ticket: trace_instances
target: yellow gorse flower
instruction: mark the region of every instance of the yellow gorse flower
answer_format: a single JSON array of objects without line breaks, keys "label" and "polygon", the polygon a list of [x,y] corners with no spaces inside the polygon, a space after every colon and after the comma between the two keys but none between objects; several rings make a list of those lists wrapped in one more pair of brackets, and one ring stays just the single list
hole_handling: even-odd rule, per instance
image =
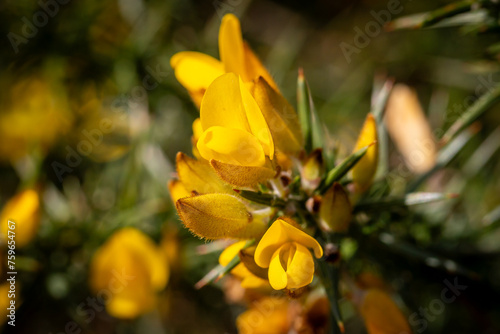
[{"label": "yellow gorse flower", "polygon": [[317,241],[306,233],[282,219],[277,219],[266,232],[260,241],[255,252],[255,261],[261,268],[268,268],[269,282],[274,289],[279,290],[286,288],[289,289],[296,289],[307,285],[312,282],[314,274],[314,259],[309,249],[312,249],[316,258],[320,258],[323,254],[322,248]]},{"label": "yellow gorse flower", "polygon": [[232,73],[228,73],[216,78],[207,89],[201,105],[200,118],[193,126],[195,130],[196,154],[208,161],[222,180],[234,186],[252,186],[272,178],[276,175],[277,163],[274,155],[278,152],[288,155],[294,155],[302,149],[302,137],[297,116],[293,108],[280,94],[269,86],[265,81],[260,79],[252,87],[253,96],[240,77]]},{"label": "yellow gorse flower", "polygon": [[[230,13],[223,17],[219,33],[219,46],[221,61],[201,53],[193,52],[180,52],[171,57],[171,65],[179,82],[186,88],[200,109],[200,118],[193,122],[193,153],[200,160],[207,160],[220,178],[225,182],[235,186],[246,187],[258,184],[274,177],[278,168],[276,153],[280,157],[279,161],[287,161],[286,154],[296,154],[303,149],[303,141],[299,121],[294,109],[280,93],[273,79],[242,38],[240,24],[237,18]],[[174,183],[170,186],[180,194],[183,188]]]},{"label": "yellow gorse flower", "polygon": [[106,304],[107,312],[115,317],[126,319],[134,318],[152,309],[156,303],[156,293],[164,288],[168,280],[169,274],[169,268],[161,249],[152,242],[150,238],[135,228],[124,228],[115,233],[98,249],[93,258],[91,264],[90,286],[97,295],[106,293],[109,298]]},{"label": "yellow gorse flower", "polygon": [[40,221],[40,201],[38,193],[32,189],[26,189],[28,190],[21,191],[7,202],[2,210],[0,217],[1,221],[1,228],[2,236],[6,237],[8,234],[8,221],[10,220],[15,223],[15,229],[12,231],[15,232],[15,242],[16,248],[26,246],[34,237],[37,233]]},{"label": "yellow gorse flower", "polygon": [[221,61],[202,53],[188,51],[176,53],[171,59],[170,63],[175,72],[176,78],[188,91],[196,105],[200,107],[204,94],[208,87],[216,78],[225,73],[231,72],[240,76],[244,82],[249,82],[257,79],[260,77],[264,78],[274,89],[278,90],[277,86],[271,76],[243,39],[242,37],[240,23],[237,17],[232,14],[227,14],[223,17],[219,32],[219,52]]},{"label": "yellow gorse flower", "polygon": [[[230,273],[238,278],[243,288],[259,288],[269,284],[274,290],[282,290],[295,297],[320,291],[315,281],[309,289],[301,289],[313,282],[316,264],[320,269],[326,294],[302,310],[301,314],[293,314],[293,304],[281,303],[261,317],[261,301],[274,303],[274,299],[264,297],[238,318],[237,325],[241,333],[319,332],[326,329],[328,314],[334,315],[330,325],[344,331],[338,303],[331,291],[339,287],[340,274],[338,262],[348,258],[337,251],[340,241],[349,230],[354,210],[364,206],[352,207],[371,186],[376,173],[379,158],[377,124],[374,114],[369,113],[360,132],[353,153],[342,159],[330,151],[332,144],[327,130],[319,121],[308,86],[300,70],[297,85],[297,102],[301,124],[294,109],[281,94],[272,78],[242,39],[240,24],[235,15],[229,14],[223,18],[219,33],[220,60],[195,52],[181,52],[172,57],[171,64],[179,81],[187,90],[200,111],[200,117],[193,122],[193,160],[180,152],[177,157],[177,179],[169,182],[170,193],[182,222],[194,234],[207,240],[222,239],[238,240],[221,252],[218,265],[197,283],[198,288]],[[382,291],[370,289],[358,300],[369,334],[396,333],[410,331],[406,320],[389,296]],[[307,225],[317,240],[300,228]],[[268,291],[261,289],[250,292],[259,295]],[[323,255],[323,245],[328,255],[318,261]],[[352,177],[352,183],[346,177],[349,172]],[[221,244],[215,243],[214,248],[219,249]]]},{"label": "yellow gorse flower", "polygon": [[233,73],[227,73],[214,80],[207,90],[203,99],[200,112],[201,124],[203,131],[197,143],[198,150],[203,158],[207,160],[217,160],[221,162],[234,165],[263,167],[266,163],[266,158],[272,160],[274,156],[274,142],[265,119],[257,103],[239,77]]}]

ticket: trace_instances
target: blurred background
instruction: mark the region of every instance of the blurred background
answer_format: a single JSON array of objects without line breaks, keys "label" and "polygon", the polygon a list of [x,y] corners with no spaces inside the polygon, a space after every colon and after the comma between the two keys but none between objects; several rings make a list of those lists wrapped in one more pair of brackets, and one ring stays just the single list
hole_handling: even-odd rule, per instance
[{"label": "blurred background", "polygon": [[[2,316],[4,333],[236,333],[235,318],[244,308],[227,280],[197,291],[193,285],[217,263],[217,253],[199,255],[201,242],[181,226],[168,194],[167,183],[175,172],[175,154],[180,151],[191,153],[192,122],[199,115],[186,90],[177,82],[168,61],[178,51],[199,51],[218,58],[217,33],[223,14],[230,12],[240,17],[244,37],[272,74],[287,99],[295,106],[298,67],[303,68],[320,116],[341,153],[350,151],[372,102],[372,94],[388,78],[411,87],[430,124],[436,141],[478,97],[500,84],[498,57],[490,48],[499,38],[494,32],[473,33],[456,26],[432,29],[384,31],[382,24],[396,18],[437,9],[450,1],[393,1],[379,0],[349,1],[285,1],[237,0],[205,1],[127,0],[46,1],[4,0],[0,3],[0,29],[2,33],[0,52],[0,204],[4,211],[26,189],[34,189],[38,197],[37,222],[29,227],[31,237],[16,248],[17,294],[16,327],[9,326]],[[458,271],[419,261],[419,254],[407,255],[403,249],[371,241],[353,246],[352,271],[371,266],[403,298],[408,316],[440,297],[445,278],[452,282],[456,277],[468,287],[460,297],[429,321],[424,333],[500,333],[500,233],[495,224],[500,216],[499,107],[495,105],[482,116],[455,154],[418,189],[460,194],[455,201],[419,208],[403,215],[379,216],[380,221],[393,220],[395,225],[374,227],[374,233],[390,232],[401,236],[408,244],[461,264],[466,270]],[[96,306],[93,318],[81,310],[81,303],[87,310],[96,293],[91,287],[91,258],[116,230],[126,227],[136,227],[153,241],[169,281],[157,289],[157,308],[141,316],[121,320]],[[391,142],[386,167],[391,173],[382,176],[385,191],[395,194],[418,177]],[[346,320],[347,333],[365,333],[356,316]],[[2,281],[7,278],[7,247],[3,245]],[[28,203],[20,209],[29,216]]]}]

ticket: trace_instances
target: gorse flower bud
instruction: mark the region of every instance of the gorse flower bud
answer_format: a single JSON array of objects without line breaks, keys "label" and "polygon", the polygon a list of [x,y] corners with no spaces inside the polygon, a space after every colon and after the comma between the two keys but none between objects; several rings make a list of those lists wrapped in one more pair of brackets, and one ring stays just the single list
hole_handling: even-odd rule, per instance
[{"label": "gorse flower bud", "polygon": [[302,166],[301,175],[301,184],[304,189],[309,193],[316,189],[320,183],[321,179],[323,176],[325,168],[321,148],[313,151],[310,155],[306,157],[304,162]]},{"label": "gorse flower bud", "polygon": [[319,212],[319,224],[322,229],[329,232],[345,232],[348,230],[349,224],[352,218],[352,207],[348,195],[343,187],[338,183],[334,183],[332,187],[325,193],[322,199]]},{"label": "gorse flower bud", "polygon": [[207,194],[179,199],[176,203],[177,210],[183,222],[193,233],[202,238],[211,239],[229,238],[248,239],[260,237],[266,231],[266,223],[260,216],[252,214],[241,200],[235,196],[227,194]]},{"label": "gorse flower bud", "polygon": [[354,152],[375,142],[371,147],[369,147],[366,153],[356,165],[352,168],[352,177],[358,191],[363,192],[370,186],[373,179],[374,178],[378,163],[378,143],[376,143],[378,139],[377,130],[377,126],[375,118],[372,114],[368,114],[362,128],[355,147],[353,151]]}]

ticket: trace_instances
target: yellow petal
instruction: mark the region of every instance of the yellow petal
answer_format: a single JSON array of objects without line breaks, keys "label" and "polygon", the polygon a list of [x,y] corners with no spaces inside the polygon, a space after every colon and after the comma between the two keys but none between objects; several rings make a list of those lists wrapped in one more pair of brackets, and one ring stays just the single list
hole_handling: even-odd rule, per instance
[{"label": "yellow petal", "polygon": [[406,164],[413,172],[420,173],[424,173],[434,166],[437,154],[436,149],[435,139],[429,123],[421,106],[416,93],[408,86],[401,84],[397,84],[393,89],[387,104],[384,120],[389,134],[394,142],[396,146],[403,156]]},{"label": "yellow petal", "polygon": [[[201,118],[196,118],[192,125],[193,135],[191,138],[193,156],[198,159],[202,160],[203,159],[199,153],[197,148],[196,146],[199,138],[202,134],[203,133],[203,129],[201,123]],[[201,97],[200,99],[200,105],[201,103]]]},{"label": "yellow petal", "polygon": [[[375,174],[378,163],[378,143],[371,146],[361,160],[353,167],[352,172],[353,180],[359,191],[364,191],[369,187]],[[369,113],[365,121],[355,147],[354,151],[358,150],[373,143],[373,142],[378,140],[377,131],[377,126],[376,121],[373,115]]]},{"label": "yellow petal", "polygon": [[205,159],[209,160],[214,159],[225,163],[244,166],[264,166],[266,160],[265,153],[261,144],[257,138],[252,134],[242,130],[217,126],[212,126],[204,132],[198,141],[197,146],[200,155]]},{"label": "yellow petal", "polygon": [[[233,258],[238,255],[240,251],[245,245],[247,241],[243,240],[235,243],[229,246],[220,254],[219,259],[219,264],[224,266],[228,265]],[[252,275],[244,265],[241,263],[231,270],[231,274],[241,279],[247,276]]]},{"label": "yellow petal", "polygon": [[232,72],[242,76],[245,81],[251,81],[248,77],[245,64],[243,40],[242,37],[240,23],[237,17],[232,14],[226,14],[222,20],[219,32],[219,48],[220,58],[224,66],[226,72]]},{"label": "yellow petal", "polygon": [[257,185],[275,177],[277,173],[267,163],[265,167],[255,166],[245,166],[230,164],[215,160],[211,160],[210,163],[219,177],[226,182],[234,186],[241,187],[248,187]]},{"label": "yellow petal", "polygon": [[283,245],[274,252],[271,259],[270,259],[268,276],[269,274],[269,282],[273,288],[273,289],[278,290],[284,289],[287,285],[288,281],[288,277],[286,272],[281,262],[282,253],[288,250],[289,245]]},{"label": "yellow petal", "polygon": [[261,111],[267,123],[272,135],[276,148],[281,151],[288,154],[295,154],[303,148],[303,140],[300,126],[297,115],[294,109],[279,92],[271,87],[267,81],[260,76],[254,85],[250,85],[251,92]]},{"label": "yellow petal", "polygon": [[286,272],[288,278],[287,285],[287,289],[294,289],[302,287],[307,285],[311,283],[313,279],[314,273],[314,261],[312,255],[309,250],[305,247],[298,243],[294,243],[294,252],[290,252]]},{"label": "yellow petal", "polygon": [[274,88],[279,91],[277,86],[269,73],[247,44],[242,37],[240,23],[237,17],[232,14],[226,14],[222,21],[219,33],[219,51],[221,60],[224,65],[226,72],[233,72],[241,76],[244,82],[248,82],[256,79],[261,76]]},{"label": "yellow petal", "polygon": [[278,94],[280,90],[272,77],[267,70],[262,64],[258,58],[253,52],[246,42],[244,41],[244,47],[245,63],[249,79],[251,80],[255,80],[261,76]]},{"label": "yellow petal", "polygon": [[211,239],[229,238],[242,239],[256,238],[260,236],[264,233],[266,226],[261,220],[255,219],[240,200],[234,196],[226,194],[207,194],[197,196],[179,199],[176,203],[177,210],[183,222],[193,233],[202,238]]},{"label": "yellow petal", "polygon": [[274,155],[274,146],[273,139],[271,135],[271,132],[259,106],[249,91],[240,78],[240,85],[242,100],[250,128],[252,133],[259,139],[266,155],[272,160]]},{"label": "yellow petal", "polygon": [[343,187],[338,183],[334,183],[330,189],[325,193],[322,199],[319,214],[319,223],[323,230],[330,232],[345,232],[348,230],[349,224],[352,218],[352,207],[347,194]]},{"label": "yellow petal", "polygon": [[208,88],[201,104],[200,113],[201,124],[204,131],[213,126],[219,126],[229,128],[238,129],[251,132],[242,100],[242,96],[240,84],[240,79],[233,73],[228,73],[219,77],[212,82]]},{"label": "yellow petal", "polygon": [[219,259],[219,264],[223,266],[224,266],[228,265],[231,260],[237,255],[238,255],[240,250],[244,247],[247,242],[248,241],[244,240],[235,243],[225,248],[223,252],[220,254]]},{"label": "yellow petal", "polygon": [[[34,237],[38,230],[40,219],[40,203],[38,194],[35,190],[29,189],[19,193],[9,200],[4,206],[0,215],[1,221],[1,226],[2,238],[6,238],[8,236],[9,226],[15,226],[15,230],[12,230],[15,234],[16,247],[25,247]],[[8,224],[9,219],[15,223],[13,224]]]},{"label": "yellow petal", "polygon": [[203,132],[203,128],[201,124],[201,120],[200,118],[196,118],[192,125],[193,135],[194,142],[197,142],[198,140],[201,136]]},{"label": "yellow petal", "polygon": [[375,289],[371,289],[367,291],[361,306],[361,314],[363,317],[369,334],[410,334],[411,330],[406,318],[398,307],[388,294],[380,290]]},{"label": "yellow petal", "polygon": [[240,78],[231,72],[216,79],[209,87],[202,102],[200,114],[201,126],[204,131],[208,130],[210,127],[219,126],[226,128],[238,129],[247,132],[252,133],[260,142],[265,154],[272,159],[274,155],[274,145],[270,131],[259,107],[254,99]]},{"label": "yellow petal", "polygon": [[257,246],[254,257],[257,264],[261,267],[265,268],[269,267],[269,264],[273,255],[279,247],[288,242],[293,241],[313,250],[316,258],[320,258],[323,254],[323,251],[319,243],[312,237],[282,219],[277,219],[266,232]]},{"label": "yellow petal", "polygon": [[170,61],[171,66],[174,70],[175,75],[177,79],[188,91],[197,105],[199,106],[204,92],[215,79],[224,73],[224,65],[219,61],[212,57],[201,53],[188,51],[175,54]]},{"label": "yellow petal", "polygon": [[[237,277],[242,280],[241,284],[243,288],[258,288],[268,286],[268,282],[267,281],[252,274],[243,263],[241,263],[231,270],[231,274]],[[248,241],[243,240],[235,243],[229,246],[220,254],[219,259],[219,264],[223,266],[228,265],[233,258],[238,255],[247,242]]]},{"label": "yellow petal", "polygon": [[189,197],[191,194],[184,186],[181,181],[177,180],[170,180],[168,183],[168,187],[171,198],[173,203],[174,203],[179,199],[185,197]]},{"label": "yellow petal", "polygon": [[217,175],[207,161],[194,160],[181,152],[179,152],[176,157],[176,166],[179,179],[181,181],[184,188],[189,195],[194,191],[198,194],[213,193],[228,193],[232,194],[234,193],[231,187],[223,182]]},{"label": "yellow petal", "polygon": [[254,276],[258,277],[267,281],[268,277],[268,270],[264,268],[259,267],[255,262],[254,255],[256,246],[252,246],[245,249],[243,249],[239,252],[239,256],[241,263],[245,266],[249,273],[250,273]]}]

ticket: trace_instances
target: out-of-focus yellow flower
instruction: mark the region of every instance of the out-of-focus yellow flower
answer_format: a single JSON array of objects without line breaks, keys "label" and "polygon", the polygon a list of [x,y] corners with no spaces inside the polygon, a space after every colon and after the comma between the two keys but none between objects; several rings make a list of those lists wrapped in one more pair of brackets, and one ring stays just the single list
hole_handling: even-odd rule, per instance
[{"label": "out-of-focus yellow flower", "polygon": [[[257,288],[269,286],[268,281],[256,276],[257,275],[252,274],[243,263],[239,263],[236,267],[231,270],[231,274],[241,279],[241,286],[244,288]],[[220,255],[219,260],[219,264],[223,266],[228,265],[231,260],[236,256],[237,256],[246,243],[246,241],[240,241],[231,245],[224,250]]]},{"label": "out-of-focus yellow flower", "polygon": [[384,115],[384,119],[388,132],[396,146],[403,156],[406,164],[412,172],[423,173],[432,168],[435,164],[437,156],[437,145],[430,124],[426,117],[415,91],[403,84],[397,84],[393,88],[387,103],[386,111]]},{"label": "out-of-focus yellow flower", "polygon": [[45,150],[52,146],[59,137],[68,131],[72,123],[72,117],[68,111],[68,107],[65,95],[58,89],[56,85],[39,76],[30,76],[14,83],[8,91],[3,92],[0,107],[3,111],[0,115],[0,132],[2,136],[0,143],[0,160],[7,160],[14,161],[21,158],[35,148],[41,148]]},{"label": "out-of-focus yellow flower", "polygon": [[14,221],[15,230],[11,230],[15,233],[14,237],[16,248],[24,247],[31,241],[36,234],[38,230],[40,219],[40,202],[38,194],[34,189],[28,189],[17,194],[6,203],[0,215],[2,236],[7,239],[9,228],[8,220]]},{"label": "out-of-focus yellow flower", "polygon": [[185,225],[195,234],[201,238],[212,239],[230,238],[237,239],[246,239],[257,238],[263,235],[267,226],[266,221],[267,217],[262,217],[256,213],[252,214],[244,203],[234,195],[214,193],[183,198],[179,199],[176,203],[176,207],[180,217]]},{"label": "out-of-focus yellow flower", "polygon": [[156,303],[156,293],[164,288],[169,278],[169,267],[160,249],[145,234],[134,228],[124,228],[112,235],[101,248],[97,250],[91,262],[90,285],[95,293],[106,291],[109,297],[106,307],[109,314],[115,317],[126,319],[134,318],[152,309]]},{"label": "out-of-focus yellow flower", "polygon": [[334,183],[330,189],[323,196],[319,212],[319,224],[322,229],[329,232],[347,232],[352,216],[352,207],[348,195],[342,186],[338,183]]},{"label": "out-of-focus yellow flower", "polygon": [[240,315],[237,319],[238,332],[241,334],[284,334],[289,333],[291,321],[289,314],[289,302],[284,298],[267,297],[254,302],[252,307]]},{"label": "out-of-focus yellow flower", "polygon": [[360,310],[369,334],[410,334],[411,330],[406,318],[398,307],[388,294],[378,289],[369,289],[366,293],[361,304]]},{"label": "out-of-focus yellow flower", "polygon": [[378,163],[378,144],[377,126],[375,118],[371,113],[369,113],[364,123],[356,144],[354,151],[358,150],[369,145],[372,145],[358,163],[352,168],[352,174],[353,182],[355,183],[357,191],[361,192],[367,189],[371,184],[375,175]]},{"label": "out-of-focus yellow flower", "polygon": [[176,78],[188,91],[196,105],[200,107],[204,94],[208,87],[216,78],[225,73],[233,72],[241,77],[244,82],[249,82],[257,79],[260,77],[264,78],[274,89],[278,90],[277,86],[271,76],[247,44],[242,38],[240,23],[237,17],[232,14],[227,14],[223,17],[219,32],[219,50],[221,61],[207,55],[201,53],[188,51],[175,54],[171,59],[170,63],[175,72]]},{"label": "out-of-focus yellow flower", "polygon": [[307,285],[311,283],[314,275],[314,261],[311,253],[308,248],[312,249],[317,259],[323,255],[323,251],[320,245],[315,239],[283,219],[277,219],[263,236],[258,245],[255,252],[255,261],[261,268],[269,268],[268,275],[271,286],[277,290],[286,289],[296,289]]}]

